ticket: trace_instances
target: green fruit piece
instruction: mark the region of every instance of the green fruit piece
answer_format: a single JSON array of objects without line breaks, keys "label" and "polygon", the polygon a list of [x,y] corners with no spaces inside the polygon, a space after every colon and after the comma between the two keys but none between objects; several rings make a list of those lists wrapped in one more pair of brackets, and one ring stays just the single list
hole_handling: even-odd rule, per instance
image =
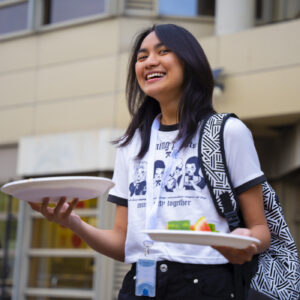
[{"label": "green fruit piece", "polygon": [[190,230],[190,221],[188,220],[182,220],[178,221],[170,221],[168,222],[167,229],[172,230]]},{"label": "green fruit piece", "polygon": [[215,224],[211,223],[208,223],[208,227],[209,226],[211,231],[213,232],[217,231],[215,229]]},{"label": "green fruit piece", "polygon": [[208,223],[208,225],[210,228],[212,232],[220,232],[215,229],[215,224],[211,223]]}]

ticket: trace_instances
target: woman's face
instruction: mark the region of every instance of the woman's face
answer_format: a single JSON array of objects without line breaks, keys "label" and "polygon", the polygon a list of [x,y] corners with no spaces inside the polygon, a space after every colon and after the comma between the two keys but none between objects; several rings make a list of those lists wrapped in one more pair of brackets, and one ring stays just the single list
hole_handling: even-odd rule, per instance
[{"label": "woman's face", "polygon": [[163,101],[175,101],[178,103],[181,97],[184,74],[184,69],[183,64],[174,53],[163,44],[158,38],[155,32],[151,32],[143,41],[137,55],[137,59],[135,67],[136,75],[139,85],[145,94],[154,98],[162,104]]}]

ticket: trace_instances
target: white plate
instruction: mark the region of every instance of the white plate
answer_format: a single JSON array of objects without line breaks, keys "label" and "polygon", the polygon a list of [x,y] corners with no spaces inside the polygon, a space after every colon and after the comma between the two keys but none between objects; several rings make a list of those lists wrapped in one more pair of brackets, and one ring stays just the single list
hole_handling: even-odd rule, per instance
[{"label": "white plate", "polygon": [[258,244],[261,242],[257,239],[252,237],[237,235],[226,233],[207,232],[201,231],[175,230],[144,230],[143,232],[148,234],[152,239],[156,241],[176,243],[183,243],[200,245],[221,246],[226,246],[240,249],[247,248],[250,244],[254,243]]},{"label": "white plate", "polygon": [[35,202],[41,202],[44,197],[49,197],[51,202],[56,202],[63,196],[67,198],[67,201],[77,198],[80,200],[86,200],[98,197],[107,192],[114,184],[111,179],[89,176],[64,176],[59,177],[49,177],[29,179],[16,181],[5,184],[1,189],[1,191],[14,197],[21,200]]}]

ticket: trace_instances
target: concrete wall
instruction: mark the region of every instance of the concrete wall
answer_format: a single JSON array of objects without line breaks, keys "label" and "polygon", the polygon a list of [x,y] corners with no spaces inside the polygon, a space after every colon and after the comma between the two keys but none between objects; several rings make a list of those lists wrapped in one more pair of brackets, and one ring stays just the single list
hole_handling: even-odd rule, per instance
[{"label": "concrete wall", "polygon": [[[0,42],[0,145],[17,144],[23,136],[34,136],[86,130],[97,130],[103,128],[125,128],[129,120],[125,99],[124,91],[129,50],[136,32],[155,23],[173,22],[175,20],[126,17],[105,19],[76,26],[64,27],[53,30],[45,30],[38,34]],[[296,38],[300,33],[300,20],[292,21],[253,28],[242,32],[220,36],[214,36],[214,27],[212,22],[189,21],[182,19],[175,22],[190,30],[199,40],[207,54],[212,68],[224,68],[222,80],[225,86],[224,92],[219,96],[214,98],[214,104],[218,112],[234,112],[247,123],[256,137],[277,137],[281,134],[275,128],[289,125],[295,125],[300,122],[300,86],[297,81],[300,76],[300,40]]]},{"label": "concrete wall", "polygon": [[[0,144],[14,142],[22,136],[74,130],[79,129],[87,129],[108,126],[115,126],[114,110],[116,103],[115,91],[118,79],[116,75],[119,38],[118,23],[114,20],[106,20],[108,21],[79,27],[68,28],[0,43],[0,121]],[[4,130],[6,124],[11,124],[9,131]]]},{"label": "concrete wall", "polygon": [[[39,135],[72,131],[97,129],[105,127],[126,127],[129,119],[125,102],[124,91],[128,53],[134,34],[139,30],[149,26],[154,22],[161,21],[138,18],[111,18],[83,25],[43,31],[38,34],[0,42],[0,145],[15,143],[23,136]],[[188,28],[199,38],[213,33],[213,23],[203,23],[187,21],[176,22]],[[171,22],[167,19],[162,22]]]},{"label": "concrete wall", "polygon": [[[215,106],[218,111],[232,111],[236,113],[243,119],[251,123],[251,119],[259,119],[263,118],[265,123],[278,125],[282,122],[292,121],[282,117],[297,114],[299,121],[300,117],[300,103],[299,99],[300,89],[299,81],[300,73],[300,40],[296,37],[300,36],[300,20],[293,21],[266,26],[258,27],[235,34],[199,39],[207,53],[210,61],[213,68],[219,67],[224,68],[224,76],[223,81],[225,85],[225,89],[223,94],[215,100]],[[280,117],[279,124],[274,121],[276,117]],[[294,115],[293,120],[297,119]]]}]

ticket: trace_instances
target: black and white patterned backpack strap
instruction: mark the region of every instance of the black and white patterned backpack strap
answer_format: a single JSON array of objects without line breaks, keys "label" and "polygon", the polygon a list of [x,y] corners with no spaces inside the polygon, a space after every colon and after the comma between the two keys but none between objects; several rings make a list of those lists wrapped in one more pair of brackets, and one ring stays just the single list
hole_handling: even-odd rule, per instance
[{"label": "black and white patterned backpack strap", "polygon": [[237,199],[230,177],[226,174],[228,174],[225,155],[224,144],[219,141],[223,141],[223,134],[226,121],[231,117],[237,117],[233,114],[215,114],[210,116],[205,120],[203,122],[201,126],[198,150],[199,163],[201,168],[207,185],[210,191],[218,213],[226,219],[229,225],[231,231],[240,226],[241,221],[238,215],[238,204]]}]

